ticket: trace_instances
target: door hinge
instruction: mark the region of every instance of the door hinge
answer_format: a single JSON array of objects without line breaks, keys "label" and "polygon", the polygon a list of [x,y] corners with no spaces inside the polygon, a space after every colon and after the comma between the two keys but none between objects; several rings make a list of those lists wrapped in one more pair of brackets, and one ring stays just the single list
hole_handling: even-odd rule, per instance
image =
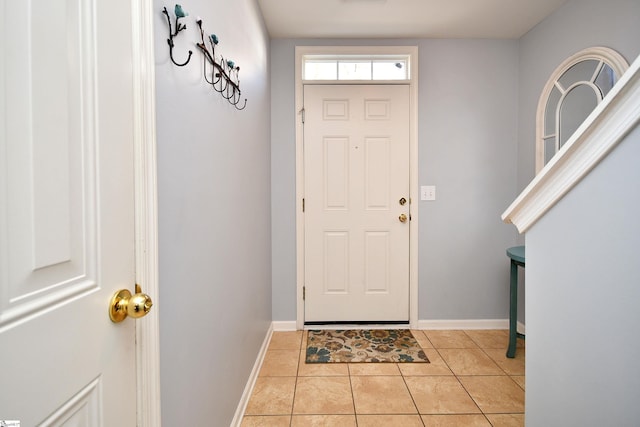
[{"label": "door hinge", "polygon": [[300,110],[302,122],[304,125],[305,121],[305,108],[304,107]]},{"label": "door hinge", "polygon": [[303,198],[302,201],[302,212],[305,212],[305,198]]},{"label": "door hinge", "polygon": [[303,286],[303,300],[307,299],[306,298],[306,288],[307,287]]}]

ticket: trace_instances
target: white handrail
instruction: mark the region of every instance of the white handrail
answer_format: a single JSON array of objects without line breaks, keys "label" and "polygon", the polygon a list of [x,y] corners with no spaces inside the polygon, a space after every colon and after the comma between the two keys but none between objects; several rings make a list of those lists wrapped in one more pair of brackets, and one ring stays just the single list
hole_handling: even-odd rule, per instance
[{"label": "white handrail", "polygon": [[640,121],[640,55],[633,63],[606,97],[593,111],[562,148],[536,176],[502,215],[502,221],[515,225],[520,233],[524,233],[553,206],[588,174],[591,170],[610,153]]}]

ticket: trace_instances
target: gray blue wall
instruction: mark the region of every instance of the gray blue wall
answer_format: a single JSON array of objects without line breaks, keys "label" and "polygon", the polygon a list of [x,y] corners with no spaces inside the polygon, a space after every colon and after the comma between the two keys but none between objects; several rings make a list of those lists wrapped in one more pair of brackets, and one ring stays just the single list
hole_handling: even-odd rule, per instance
[{"label": "gray blue wall", "polygon": [[527,232],[527,285],[526,425],[531,427],[546,426],[605,426],[628,427],[637,426],[640,419],[639,391],[640,329],[640,265],[637,249],[640,244],[640,167],[640,128],[636,128],[634,132],[578,185]]},{"label": "gray blue wall", "polygon": [[[270,114],[270,92],[268,66],[269,42],[258,8],[253,0],[191,0],[182,4],[191,15],[182,21],[188,26],[176,39],[176,60],[184,61],[188,49],[195,50],[191,62],[186,67],[178,67],[169,62],[166,21],[160,12],[165,5],[173,7],[173,3],[155,1],[157,117],[160,271],[160,347],[162,410],[163,426],[190,426],[229,425],[271,321]],[[241,88],[248,101],[245,111],[237,111],[204,83],[202,75],[202,57],[193,44],[200,39],[195,21],[196,15],[201,17],[208,32],[215,32],[220,39],[219,52],[240,65]]]},{"label": "gray blue wall", "polygon": [[[553,72],[564,60],[580,50],[594,46],[603,46],[615,49],[631,63],[640,52],[640,45],[637,41],[640,37],[640,2],[636,0],[572,0],[531,30],[519,40],[518,143],[517,171],[518,192],[522,191],[535,176],[535,124],[538,100],[545,84]],[[524,323],[525,307],[522,297],[519,302],[518,320]],[[520,271],[520,296],[524,293],[525,276]],[[519,236],[518,243],[524,245],[525,236]]]},{"label": "gray blue wall", "polygon": [[[640,51],[640,3],[636,0],[572,0],[518,41],[470,40],[268,40],[255,0],[194,0],[182,4],[192,15],[184,21],[189,29],[178,36],[176,55],[180,61],[198,38],[194,17],[201,16],[207,29],[221,37],[220,51],[240,64],[243,92],[250,101],[246,110],[238,113],[202,82],[200,53],[196,52],[189,66],[179,69],[168,61],[166,23],[160,11],[165,4],[156,0],[156,60],[160,253],[160,300],[161,368],[163,424],[170,425],[210,425],[212,419],[226,425],[230,421],[271,320],[296,320],[294,45],[418,45],[420,57],[419,96],[419,182],[438,186],[436,202],[420,202],[419,319],[494,319],[507,317],[508,263],[503,250],[518,241],[514,227],[501,223],[499,216],[533,176],[535,114],[539,93],[553,69],[570,54],[590,45],[612,46],[631,61]],[[544,382],[562,385],[568,394],[586,385],[578,376],[589,367],[600,364],[588,385],[609,387],[600,374],[607,368],[616,376],[613,385],[638,388],[637,377],[624,379],[622,368],[631,358],[638,361],[638,349],[631,339],[623,343],[624,334],[607,334],[638,320],[615,312],[611,294],[581,293],[581,304],[573,307],[576,319],[600,313],[585,323],[570,323],[573,349],[557,345],[565,338],[564,315],[543,319],[549,304],[559,304],[583,282],[593,286],[589,272],[600,275],[596,262],[555,298],[553,281],[528,296],[527,413],[549,410]],[[598,210],[575,226],[576,240],[587,225],[611,226]],[[583,248],[579,254],[611,260],[610,252]],[[591,208],[584,193],[579,200],[567,200],[571,209]],[[609,289],[629,292],[627,302],[639,299],[619,279]],[[560,269],[552,263],[548,271],[537,272],[544,281]],[[620,202],[621,194],[606,195],[599,204]],[[552,225],[538,232],[543,243],[551,238]],[[541,262],[554,261],[544,254],[527,254],[528,258],[544,257]],[[568,259],[568,266],[582,266],[577,257]],[[532,426],[550,424],[532,418]],[[548,369],[557,360],[562,370]],[[622,354],[622,364],[609,358]],[[576,349],[595,354],[585,358]],[[625,261],[619,258],[610,265],[616,267]],[[637,201],[630,213],[638,216]],[[564,416],[555,409],[549,417]],[[588,403],[603,396],[589,395]],[[626,405],[626,396],[620,396],[620,405]]]},{"label": "gray blue wall", "polygon": [[[640,300],[638,262],[632,254],[640,242],[637,218],[640,210],[638,160],[640,140],[637,129],[606,161],[526,234],[527,260],[525,295],[527,319],[527,426],[596,426],[605,425],[628,426],[637,425],[640,414],[637,403],[640,380],[635,366],[640,355],[640,347],[634,337],[639,333],[640,317],[634,303]],[[605,46],[615,49],[631,63],[640,52],[640,3],[636,0],[572,0],[520,39],[518,154],[518,189],[522,190],[535,175],[535,115],[540,92],[553,71],[562,61],[574,53],[591,46]]]},{"label": "gray blue wall", "polygon": [[518,191],[524,189],[535,175],[535,125],[536,111],[540,93],[553,72],[566,58],[583,49],[594,46],[604,46],[618,51],[630,64],[640,53],[640,0],[570,0],[557,11],[526,34],[519,41],[519,67],[518,172]]},{"label": "gray blue wall", "polygon": [[518,42],[513,40],[307,40],[275,39],[271,41],[272,134],[272,152],[273,319],[287,321],[296,320],[295,173],[295,45],[417,45],[419,49],[419,184],[437,186],[437,201],[420,203],[419,256],[419,319],[505,319],[508,314],[508,262],[504,249],[516,243],[516,230],[500,221],[500,214],[517,195],[517,170]]}]

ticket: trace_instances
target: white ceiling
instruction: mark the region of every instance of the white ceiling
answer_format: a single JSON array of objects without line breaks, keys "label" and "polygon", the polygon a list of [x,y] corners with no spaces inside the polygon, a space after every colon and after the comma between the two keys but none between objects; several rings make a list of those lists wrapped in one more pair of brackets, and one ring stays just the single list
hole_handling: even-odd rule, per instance
[{"label": "white ceiling", "polygon": [[510,39],[519,38],[562,5],[567,0],[258,0],[271,38],[462,38],[495,38]]}]

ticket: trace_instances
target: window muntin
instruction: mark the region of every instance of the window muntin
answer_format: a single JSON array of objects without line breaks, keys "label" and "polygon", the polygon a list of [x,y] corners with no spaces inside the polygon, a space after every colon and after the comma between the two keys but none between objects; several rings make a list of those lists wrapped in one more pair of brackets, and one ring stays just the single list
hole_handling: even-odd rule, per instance
[{"label": "window muntin", "polygon": [[540,172],[543,168],[567,142],[591,112],[611,90],[615,83],[628,67],[626,60],[619,54],[611,49],[600,47],[592,47],[576,53],[563,62],[554,72],[543,89],[538,105],[536,136],[536,173]]}]

